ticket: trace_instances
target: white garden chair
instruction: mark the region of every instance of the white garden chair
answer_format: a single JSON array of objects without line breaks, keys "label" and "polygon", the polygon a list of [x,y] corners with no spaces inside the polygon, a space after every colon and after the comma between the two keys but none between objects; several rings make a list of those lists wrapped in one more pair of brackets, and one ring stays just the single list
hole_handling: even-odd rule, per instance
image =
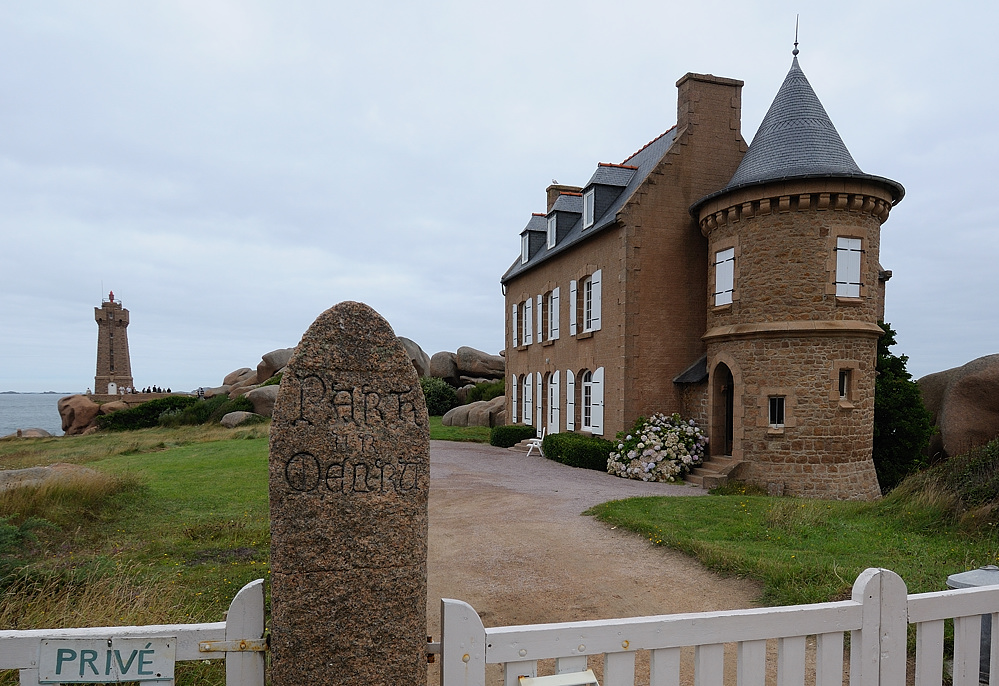
[{"label": "white garden chair", "polygon": [[543,429],[540,437],[528,439],[528,449],[527,456],[531,455],[536,449],[540,456],[545,457],[542,448],[542,443],[546,433],[546,429]]}]

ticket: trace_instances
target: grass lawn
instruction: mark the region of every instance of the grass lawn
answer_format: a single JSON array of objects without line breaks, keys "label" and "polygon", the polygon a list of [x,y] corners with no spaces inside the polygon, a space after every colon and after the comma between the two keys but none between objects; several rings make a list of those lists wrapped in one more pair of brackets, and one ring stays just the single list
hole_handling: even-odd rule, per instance
[{"label": "grass lawn", "polygon": [[947,575],[999,562],[999,538],[992,527],[970,532],[943,520],[934,506],[920,506],[911,499],[888,498],[872,503],[865,503],[728,495],[703,497],[645,497],[605,503],[588,511],[603,521],[638,532],[657,545],[663,545],[689,553],[713,570],[757,579],[765,585],[761,601],[768,604],[799,604],[847,598],[857,575],[867,567],[881,567],[897,572],[907,584],[910,593],[944,590]]}]

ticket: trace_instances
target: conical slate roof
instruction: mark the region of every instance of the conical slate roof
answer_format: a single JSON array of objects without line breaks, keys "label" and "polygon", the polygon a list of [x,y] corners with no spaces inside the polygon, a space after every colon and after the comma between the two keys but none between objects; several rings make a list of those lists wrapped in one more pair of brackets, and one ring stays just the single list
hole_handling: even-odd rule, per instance
[{"label": "conical slate roof", "polygon": [[822,175],[863,175],[841,138],[801,69],[795,56],[789,71],[748,150],[727,188],[790,177]]}]

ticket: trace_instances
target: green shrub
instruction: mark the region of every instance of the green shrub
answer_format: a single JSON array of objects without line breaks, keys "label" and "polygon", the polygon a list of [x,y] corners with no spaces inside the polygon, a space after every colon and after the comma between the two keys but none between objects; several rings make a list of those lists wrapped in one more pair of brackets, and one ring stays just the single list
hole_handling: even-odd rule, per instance
[{"label": "green shrub", "polygon": [[478,401],[488,401],[505,394],[505,382],[503,378],[492,382],[484,382],[477,384],[467,392],[465,404]]},{"label": "green shrub", "polygon": [[896,486],[910,473],[926,466],[928,461],[923,454],[933,430],[930,413],[925,409],[918,384],[912,378],[906,367],[908,356],[896,356],[889,351],[889,347],[895,344],[895,333],[887,323],[879,322],[884,332],[878,342],[877,371],[875,383],[874,431],[873,438],[873,461],[882,492],[887,492]]},{"label": "green shrub", "polygon": [[170,396],[149,401],[128,409],[96,417],[96,423],[99,428],[111,431],[129,431],[157,426],[161,415],[177,410],[181,410],[199,402],[197,398],[189,396]]},{"label": "green shrub", "polygon": [[608,457],[616,446],[610,441],[595,437],[591,437],[573,433],[548,434],[543,440],[542,449],[546,458],[571,466],[606,472],[608,467]]},{"label": "green shrub", "polygon": [[283,372],[280,372],[275,375],[269,379],[258,385],[261,387],[280,384],[281,379],[283,376]]},{"label": "green shrub", "polygon": [[241,411],[254,412],[253,403],[244,395],[242,395],[230,400],[224,395],[225,401],[213,410],[206,423],[218,423],[227,414],[231,412]]},{"label": "green shrub", "polygon": [[441,416],[451,409],[458,405],[457,397],[453,388],[444,380],[436,377],[421,377],[420,382],[425,398],[429,416]]},{"label": "green shrub", "polygon": [[504,425],[493,427],[490,432],[490,444],[494,446],[503,447],[511,447],[523,440],[536,436],[536,430],[533,426],[521,424],[515,424],[513,425]]}]

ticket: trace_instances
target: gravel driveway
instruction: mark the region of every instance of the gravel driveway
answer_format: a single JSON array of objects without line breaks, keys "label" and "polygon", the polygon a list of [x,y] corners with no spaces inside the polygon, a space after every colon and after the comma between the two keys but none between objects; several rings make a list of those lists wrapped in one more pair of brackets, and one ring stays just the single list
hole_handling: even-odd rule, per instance
[{"label": "gravel driveway", "polygon": [[[647,495],[698,496],[705,492],[695,486],[642,483],[590,470],[572,468],[538,457],[480,444],[431,441],[431,474],[429,536],[428,634],[439,640],[440,597],[461,599],[476,609],[486,626],[555,622],[753,607],[761,588],[744,579],[719,577],[684,555],[648,543],[644,538],[579,515],[589,507],[608,500]],[[437,669],[432,666],[429,683],[437,683]]]}]

